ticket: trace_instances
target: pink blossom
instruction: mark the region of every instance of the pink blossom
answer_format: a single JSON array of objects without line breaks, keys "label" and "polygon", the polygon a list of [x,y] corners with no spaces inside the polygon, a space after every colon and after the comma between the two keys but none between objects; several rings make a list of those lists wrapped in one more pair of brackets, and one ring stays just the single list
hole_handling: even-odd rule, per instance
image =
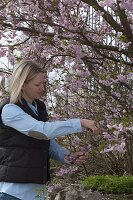
[{"label": "pink blossom", "polygon": [[127,80],[127,76],[125,75],[119,74],[118,76],[117,74],[117,79],[121,82],[126,82]]},{"label": "pink blossom", "polygon": [[110,0],[112,1],[108,0],[102,0],[104,1],[100,1],[99,4],[100,6],[105,7],[105,6],[112,7],[115,2],[116,4],[116,0]]},{"label": "pink blossom", "polygon": [[75,145],[73,146],[78,145],[81,143],[81,139],[78,137],[74,137],[74,139],[72,141],[72,145]]},{"label": "pink blossom", "polygon": [[57,172],[56,171],[56,176],[63,176],[63,175],[68,173],[68,170],[63,168],[59,168],[61,169]]},{"label": "pink blossom", "polygon": [[126,149],[125,148],[125,142],[124,140],[121,144],[115,145],[114,151],[117,151],[121,153],[125,153]]}]

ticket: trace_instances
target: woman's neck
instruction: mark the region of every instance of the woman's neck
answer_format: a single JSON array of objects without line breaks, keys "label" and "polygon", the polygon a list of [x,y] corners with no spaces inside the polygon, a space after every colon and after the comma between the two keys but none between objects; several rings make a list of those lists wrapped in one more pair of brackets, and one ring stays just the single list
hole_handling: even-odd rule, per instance
[{"label": "woman's neck", "polygon": [[32,103],[34,100],[35,99],[31,99],[24,95],[21,96],[29,103],[32,104]]}]

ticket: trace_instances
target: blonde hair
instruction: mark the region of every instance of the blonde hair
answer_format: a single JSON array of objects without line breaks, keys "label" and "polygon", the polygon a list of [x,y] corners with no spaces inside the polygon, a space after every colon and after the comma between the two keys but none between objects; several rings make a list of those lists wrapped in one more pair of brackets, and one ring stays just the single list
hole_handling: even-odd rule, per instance
[{"label": "blonde hair", "polygon": [[22,103],[21,99],[22,97],[22,88],[24,84],[24,83],[28,82],[34,78],[38,73],[43,73],[43,70],[40,65],[32,61],[27,60],[23,60],[15,66],[11,79],[9,91],[10,93],[10,103],[15,103],[20,102]]}]

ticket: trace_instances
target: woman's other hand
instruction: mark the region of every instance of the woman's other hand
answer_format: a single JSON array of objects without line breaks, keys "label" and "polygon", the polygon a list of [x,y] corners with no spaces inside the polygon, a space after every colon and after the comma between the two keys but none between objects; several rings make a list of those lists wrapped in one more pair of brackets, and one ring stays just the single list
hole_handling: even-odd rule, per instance
[{"label": "woman's other hand", "polygon": [[86,152],[79,151],[77,152],[70,153],[70,155],[65,156],[65,159],[66,163],[79,165],[80,166],[85,163],[86,163],[86,162],[88,158],[88,152],[84,153]]}]

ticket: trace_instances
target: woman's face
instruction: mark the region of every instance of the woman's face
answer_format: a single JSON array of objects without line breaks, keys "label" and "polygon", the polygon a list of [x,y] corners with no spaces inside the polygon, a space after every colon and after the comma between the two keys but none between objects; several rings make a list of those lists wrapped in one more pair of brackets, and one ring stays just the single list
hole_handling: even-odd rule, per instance
[{"label": "woman's face", "polygon": [[24,83],[22,90],[23,94],[23,97],[26,98],[24,99],[30,103],[34,102],[33,101],[33,100],[38,99],[43,95],[44,91],[44,74],[42,73],[38,73],[32,80],[27,83]]}]

